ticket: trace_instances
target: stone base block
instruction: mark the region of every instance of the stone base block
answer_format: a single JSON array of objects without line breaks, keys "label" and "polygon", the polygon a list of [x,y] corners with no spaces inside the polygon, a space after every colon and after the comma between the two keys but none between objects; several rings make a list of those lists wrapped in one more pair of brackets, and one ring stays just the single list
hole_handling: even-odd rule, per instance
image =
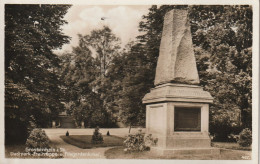
[{"label": "stone base block", "polygon": [[170,139],[166,140],[166,147],[169,148],[195,148],[199,147],[204,148],[209,148],[210,146],[210,140],[206,139],[194,139],[190,138],[192,139],[177,139],[179,140],[174,139]]},{"label": "stone base block", "polygon": [[152,153],[162,156],[168,156],[172,157],[182,155],[212,155],[216,156],[220,155],[220,149],[216,148],[188,148],[170,149],[166,149],[159,147],[152,147],[151,150]]},{"label": "stone base block", "polygon": [[211,146],[211,141],[209,137],[208,133],[194,132],[175,132],[171,135],[166,137],[166,148],[178,148],[176,149],[182,148],[180,149],[187,148],[210,148]]},{"label": "stone base block", "polygon": [[[209,137],[208,133],[198,132],[175,132],[170,135],[166,136],[159,135],[155,133],[153,135],[154,138],[158,138],[157,147],[162,147],[166,149],[171,149],[196,148],[211,148],[211,141]],[[148,132],[147,134],[149,134]]]}]

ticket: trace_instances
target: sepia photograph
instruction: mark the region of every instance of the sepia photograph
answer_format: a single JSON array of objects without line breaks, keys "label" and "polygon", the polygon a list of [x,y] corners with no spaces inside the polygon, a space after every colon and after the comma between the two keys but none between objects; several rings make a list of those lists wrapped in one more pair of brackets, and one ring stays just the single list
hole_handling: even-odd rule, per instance
[{"label": "sepia photograph", "polygon": [[1,26],[3,37],[3,64],[2,68],[3,93],[1,117],[3,124],[2,137],[3,156],[6,164],[11,161],[28,159],[39,160],[54,160],[97,159],[109,163],[111,159],[118,160],[159,161],[175,162],[189,160],[193,161],[200,160],[215,162],[221,161],[258,163],[258,137],[259,49],[255,43],[259,43],[259,19],[258,2],[221,4],[215,3],[192,3],[156,2],[133,4],[129,3],[88,3],[82,4],[72,3],[3,3],[3,21]]}]

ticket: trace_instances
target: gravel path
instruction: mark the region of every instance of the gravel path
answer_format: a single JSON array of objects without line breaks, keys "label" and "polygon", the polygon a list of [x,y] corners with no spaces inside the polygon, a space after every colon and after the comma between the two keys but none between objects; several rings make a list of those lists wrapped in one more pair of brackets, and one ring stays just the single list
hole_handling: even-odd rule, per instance
[{"label": "gravel path", "polygon": [[[62,151],[64,151],[64,158],[77,158],[75,159],[83,158],[96,159],[100,158],[102,159],[106,158],[104,154],[106,150],[107,150],[113,147],[98,148],[86,149],[82,149],[64,142],[60,137],[60,136],[65,135],[66,132],[69,131],[70,135],[92,135],[94,129],[63,129],[57,128],[59,129],[44,129],[47,135],[51,141],[54,147],[61,148]],[[111,135],[124,136],[128,135],[128,128],[117,128],[117,129],[100,129],[100,132],[104,135],[109,131]],[[139,131],[135,128],[131,130],[131,134],[132,133]]]}]

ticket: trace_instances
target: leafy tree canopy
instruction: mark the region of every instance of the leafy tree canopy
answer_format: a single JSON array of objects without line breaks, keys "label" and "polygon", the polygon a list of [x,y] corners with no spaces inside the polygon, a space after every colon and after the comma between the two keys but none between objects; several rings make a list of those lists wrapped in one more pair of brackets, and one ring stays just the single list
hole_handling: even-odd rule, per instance
[{"label": "leafy tree canopy", "polygon": [[[68,5],[13,5],[6,4],[5,7],[5,82],[6,86],[5,91],[5,102],[6,106],[5,110],[6,132],[6,138],[11,138],[16,136],[8,131],[13,131],[21,129],[15,125],[20,123],[26,129],[29,125],[29,121],[35,121],[38,126],[46,127],[51,116],[56,117],[62,107],[61,98],[61,93],[60,88],[61,84],[57,69],[59,66],[59,58],[53,54],[52,50],[59,48],[65,43],[68,43],[69,37],[64,35],[60,27],[67,22],[63,18],[69,7]],[[25,93],[29,96],[24,96]]]},{"label": "leafy tree canopy", "polygon": [[112,62],[113,58],[119,55],[120,46],[119,45],[120,41],[111,30],[109,27],[105,26],[101,29],[94,30],[88,35],[79,35],[79,46],[73,48],[72,54],[63,54],[62,58],[64,63],[62,73],[66,83],[68,96],[67,102],[72,104],[68,109],[71,113],[76,119],[79,124],[82,121],[86,122],[85,125],[91,127],[102,126],[100,127],[109,126],[113,126],[112,107],[110,104],[114,100],[113,95],[110,95],[110,91],[112,83],[112,78],[111,74]]}]

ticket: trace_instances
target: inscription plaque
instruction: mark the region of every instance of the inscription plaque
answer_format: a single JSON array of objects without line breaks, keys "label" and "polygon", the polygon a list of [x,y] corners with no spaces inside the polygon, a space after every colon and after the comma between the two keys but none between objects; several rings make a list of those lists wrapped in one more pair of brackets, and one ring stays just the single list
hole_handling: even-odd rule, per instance
[{"label": "inscription plaque", "polygon": [[174,131],[201,131],[201,108],[189,107],[175,107],[174,120]]}]

